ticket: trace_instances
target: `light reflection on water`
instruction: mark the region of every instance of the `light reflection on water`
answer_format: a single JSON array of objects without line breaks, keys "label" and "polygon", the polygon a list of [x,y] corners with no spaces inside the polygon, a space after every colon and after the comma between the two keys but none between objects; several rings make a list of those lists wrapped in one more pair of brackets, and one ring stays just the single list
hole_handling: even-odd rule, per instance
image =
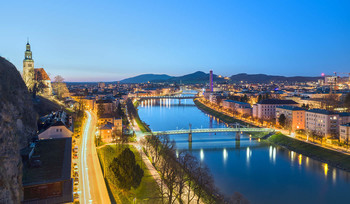
[{"label": "light reflection on water", "polygon": [[[241,193],[253,203],[348,203],[346,196],[350,188],[350,174],[346,172],[333,167],[292,151],[276,146],[265,144],[263,141],[259,142],[248,135],[243,134],[240,141],[235,141],[235,133],[228,133],[206,134],[202,133],[200,134],[193,134],[193,143],[188,143],[188,135],[170,135],[170,138],[175,140],[178,150],[188,149],[202,162],[208,165],[217,186],[225,195],[230,196],[233,192],[237,191]],[[182,101],[180,107],[178,101],[174,100],[164,100],[160,103],[156,101],[141,103],[139,114],[141,118],[154,130],[162,130],[187,129],[190,122],[193,128],[206,128],[210,127],[215,128],[228,126],[216,118],[208,116],[199,110],[189,101],[186,102]],[[272,191],[275,196],[270,196]]]}]

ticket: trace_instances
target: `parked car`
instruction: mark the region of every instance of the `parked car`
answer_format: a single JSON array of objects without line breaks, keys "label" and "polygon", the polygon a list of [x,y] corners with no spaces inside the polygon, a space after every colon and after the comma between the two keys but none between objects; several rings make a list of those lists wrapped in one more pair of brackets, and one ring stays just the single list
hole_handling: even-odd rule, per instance
[{"label": "parked car", "polygon": [[73,153],[73,157],[74,159],[78,159],[78,155],[75,153],[74,155]]}]

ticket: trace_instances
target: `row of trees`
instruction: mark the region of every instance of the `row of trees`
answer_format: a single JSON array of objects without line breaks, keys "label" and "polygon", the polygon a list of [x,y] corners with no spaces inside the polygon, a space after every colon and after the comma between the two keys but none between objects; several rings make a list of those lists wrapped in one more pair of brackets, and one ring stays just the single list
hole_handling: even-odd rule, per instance
[{"label": "row of trees", "polygon": [[189,153],[185,151],[183,151],[176,153],[175,142],[170,140],[168,136],[147,136],[142,142],[148,155],[152,158],[152,162],[159,172],[162,179],[159,191],[161,196],[162,202],[171,204],[179,201],[182,203],[200,203],[201,200],[205,200],[209,203],[218,203],[223,202],[222,196],[220,195],[214,185],[213,179],[209,172],[208,168]]}]

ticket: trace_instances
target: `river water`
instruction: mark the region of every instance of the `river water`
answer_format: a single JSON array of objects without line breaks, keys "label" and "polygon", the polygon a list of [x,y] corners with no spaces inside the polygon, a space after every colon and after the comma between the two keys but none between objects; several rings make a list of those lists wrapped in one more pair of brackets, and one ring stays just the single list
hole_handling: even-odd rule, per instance
[{"label": "river water", "polygon": [[[235,192],[239,192],[252,203],[264,204],[279,203],[277,204],[294,203],[350,203],[350,173],[338,169],[326,164],[277,146],[272,146],[265,143],[250,139],[249,135],[242,135],[240,142],[235,140],[235,133],[199,133],[193,135],[193,141],[191,145],[188,141],[188,135],[171,135],[170,137],[176,141],[177,149],[181,150],[184,149],[189,150],[202,162],[208,166],[213,176],[216,185],[224,195],[229,197]],[[148,124],[153,131],[158,131],[182,129],[188,129],[190,123],[193,128],[211,128],[226,127],[225,123],[199,110],[190,99],[183,100],[169,99],[164,99],[160,100],[153,100],[143,101],[139,107],[139,112],[140,118]]]}]

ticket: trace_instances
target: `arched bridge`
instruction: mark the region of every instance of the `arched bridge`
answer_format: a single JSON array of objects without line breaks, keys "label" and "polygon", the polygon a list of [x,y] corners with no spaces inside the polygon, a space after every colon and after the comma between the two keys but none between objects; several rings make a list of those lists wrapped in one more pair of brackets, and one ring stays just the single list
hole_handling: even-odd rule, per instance
[{"label": "arched bridge", "polygon": [[230,132],[271,132],[275,130],[268,128],[209,128],[207,129],[183,129],[177,130],[159,131],[153,131],[153,134],[160,135],[164,135],[181,134],[185,134],[204,133],[211,133]]}]

